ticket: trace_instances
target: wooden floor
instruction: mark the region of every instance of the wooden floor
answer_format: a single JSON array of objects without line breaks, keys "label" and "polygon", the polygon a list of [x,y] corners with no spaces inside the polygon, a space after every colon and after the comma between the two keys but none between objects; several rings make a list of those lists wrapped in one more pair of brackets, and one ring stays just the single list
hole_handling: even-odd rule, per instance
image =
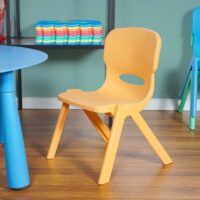
[{"label": "wooden floor", "polygon": [[112,176],[111,183],[103,186],[98,186],[97,181],[100,170],[105,149],[105,145],[88,120],[81,111],[75,110],[70,111],[56,159],[48,161],[45,157],[49,146],[52,134],[58,114],[58,110],[25,110],[21,114],[31,180],[31,186],[25,190],[17,191],[8,190],[6,185],[5,168],[3,158],[3,147],[0,145],[0,200],[8,199],[11,200],[30,200],[35,199],[39,200],[52,199],[58,200],[63,199],[68,200],[79,199],[96,200],[101,199],[109,200],[113,199],[118,200],[135,199],[142,200],[146,199],[151,200],[189,200],[200,199],[200,120],[198,119],[198,124],[196,132],[190,132],[187,126],[188,120],[188,113],[186,112],[182,115],[175,112],[151,111],[142,112],[144,117],[152,129],[166,148],[174,161],[174,165],[164,167],[131,120],[127,119],[124,127],[119,149]]}]

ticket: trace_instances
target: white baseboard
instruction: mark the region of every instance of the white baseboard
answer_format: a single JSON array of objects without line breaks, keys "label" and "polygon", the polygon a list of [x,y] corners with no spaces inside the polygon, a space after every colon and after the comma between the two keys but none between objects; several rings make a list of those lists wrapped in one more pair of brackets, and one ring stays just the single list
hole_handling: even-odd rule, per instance
[{"label": "white baseboard", "polygon": [[[54,97],[24,97],[23,100],[23,108],[26,109],[60,109],[61,105],[61,103]],[[176,110],[178,105],[178,100],[174,99],[169,99],[153,98],[148,105],[145,110]],[[187,101],[185,106],[185,110],[189,110],[189,101]],[[198,110],[200,110],[200,100],[198,100]],[[72,106],[71,109],[77,109],[77,108]]]},{"label": "white baseboard", "polygon": [[57,98],[53,97],[24,97],[23,100],[23,108],[26,109],[59,109],[61,106],[61,102],[59,102]]}]

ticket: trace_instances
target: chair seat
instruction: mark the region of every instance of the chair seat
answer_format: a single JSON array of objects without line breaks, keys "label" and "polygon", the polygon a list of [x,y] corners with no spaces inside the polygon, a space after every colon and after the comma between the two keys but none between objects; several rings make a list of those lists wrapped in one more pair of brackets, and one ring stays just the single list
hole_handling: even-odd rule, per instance
[{"label": "chair seat", "polygon": [[115,93],[117,94],[110,93],[110,96],[108,91],[103,91],[99,90],[95,91],[82,91],[77,89],[73,89],[59,94],[58,97],[59,100],[65,103],[79,107],[85,110],[102,113],[114,113],[116,108],[116,106],[129,104],[132,106],[137,105],[142,102],[141,101],[141,97],[137,96],[134,96],[132,92],[128,97],[127,93],[121,94],[123,93]]}]

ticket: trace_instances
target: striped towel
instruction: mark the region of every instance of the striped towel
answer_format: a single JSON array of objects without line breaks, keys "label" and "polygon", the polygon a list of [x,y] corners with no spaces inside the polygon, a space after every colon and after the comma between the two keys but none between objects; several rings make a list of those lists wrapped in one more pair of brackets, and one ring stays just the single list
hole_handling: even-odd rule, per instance
[{"label": "striped towel", "polygon": [[36,44],[41,45],[99,45],[102,43],[103,37],[103,30],[101,22],[96,20],[75,20],[73,21],[64,22],[58,21],[41,21],[37,22],[35,26],[36,34]]}]

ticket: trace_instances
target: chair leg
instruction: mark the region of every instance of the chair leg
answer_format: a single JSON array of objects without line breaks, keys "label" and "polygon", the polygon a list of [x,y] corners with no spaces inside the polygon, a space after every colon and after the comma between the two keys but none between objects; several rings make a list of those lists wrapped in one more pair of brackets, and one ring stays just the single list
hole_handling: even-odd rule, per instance
[{"label": "chair leg", "polygon": [[98,115],[97,113],[85,110],[84,111],[85,113],[92,123],[98,132],[105,142],[108,142],[110,135],[110,131],[107,126],[106,126]]},{"label": "chair leg", "polygon": [[98,183],[101,184],[109,183],[111,175],[117,151],[121,134],[121,133],[123,126],[125,117],[124,116],[122,112],[118,109],[115,116],[114,117],[113,126],[112,126],[110,138],[108,144],[105,155],[101,171]]},{"label": "chair leg", "polygon": [[50,146],[47,157],[47,159],[53,159],[55,156],[59,142],[61,137],[65,122],[69,108],[69,105],[64,103],[63,102],[62,108],[61,108],[57,123],[55,129],[54,133]]},{"label": "chair leg", "polygon": [[198,83],[200,83],[200,70],[198,70]]},{"label": "chair leg", "polygon": [[182,113],[187,99],[189,93],[191,88],[191,78],[189,78],[186,85],[185,89],[182,96],[181,102],[178,109],[178,112]]},{"label": "chair leg", "polygon": [[195,59],[193,64],[192,71],[192,76],[191,93],[190,110],[190,129],[194,130],[196,126],[196,118],[197,102],[198,86],[198,65],[199,59]]},{"label": "chair leg", "polygon": [[133,113],[131,116],[133,120],[134,120],[136,124],[139,128],[149,143],[165,165],[171,164],[172,162],[171,158],[170,157],[158,140],[154,134],[144,120],[140,113]]},{"label": "chair leg", "polygon": [[186,78],[183,85],[179,98],[182,99],[186,86],[188,82],[188,78],[189,79],[192,68],[192,66],[193,58],[190,62],[186,77]]}]

